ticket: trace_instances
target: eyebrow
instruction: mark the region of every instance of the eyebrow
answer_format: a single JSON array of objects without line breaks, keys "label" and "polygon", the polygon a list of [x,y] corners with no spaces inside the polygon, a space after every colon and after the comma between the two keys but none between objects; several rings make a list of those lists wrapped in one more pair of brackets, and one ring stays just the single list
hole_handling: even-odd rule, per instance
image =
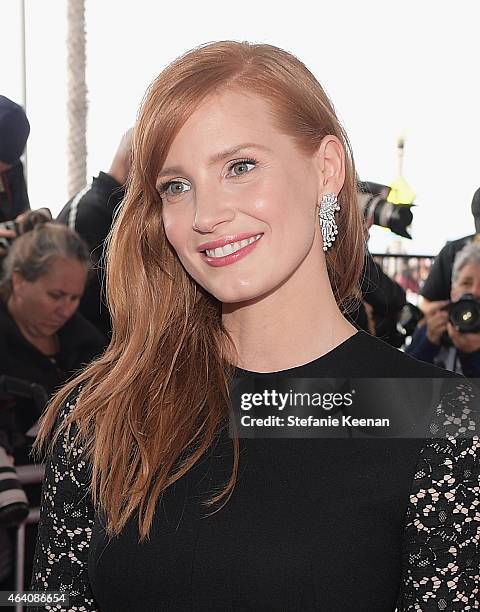
[{"label": "eyebrow", "polygon": [[[246,149],[250,149],[254,148],[262,150],[266,152],[272,153],[272,150],[266,146],[254,143],[244,143],[214,154],[208,159],[208,166],[211,166]],[[180,166],[175,167],[163,168],[158,175],[157,180],[165,176],[170,175],[184,174],[184,171]]]},{"label": "eyebrow", "polygon": [[80,297],[81,297],[82,294],[70,294],[61,290],[57,289],[51,289],[50,292],[53,293],[58,293],[62,295],[62,296],[66,296],[70,295],[75,298]]}]

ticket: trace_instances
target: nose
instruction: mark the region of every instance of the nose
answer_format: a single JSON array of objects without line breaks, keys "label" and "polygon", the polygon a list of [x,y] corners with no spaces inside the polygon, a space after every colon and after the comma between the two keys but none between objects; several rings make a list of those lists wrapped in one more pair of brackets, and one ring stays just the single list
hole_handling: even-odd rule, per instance
[{"label": "nose", "polygon": [[78,300],[65,297],[61,302],[56,310],[56,313],[58,317],[65,321],[69,319],[74,313],[78,306]]},{"label": "nose", "polygon": [[234,204],[229,200],[229,196],[219,188],[215,190],[210,187],[201,191],[197,188],[195,207],[195,213],[192,225],[193,229],[201,233],[212,233],[218,225],[232,220],[235,215]]}]

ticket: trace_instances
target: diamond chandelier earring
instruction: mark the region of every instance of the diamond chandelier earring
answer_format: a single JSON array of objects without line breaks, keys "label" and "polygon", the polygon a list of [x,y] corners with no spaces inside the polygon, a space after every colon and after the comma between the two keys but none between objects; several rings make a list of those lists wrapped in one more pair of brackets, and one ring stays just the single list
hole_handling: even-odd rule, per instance
[{"label": "diamond chandelier earring", "polygon": [[320,206],[319,215],[321,229],[323,242],[323,250],[325,251],[330,247],[335,240],[338,230],[334,215],[335,211],[341,210],[335,193],[329,193],[324,195],[323,195]]}]

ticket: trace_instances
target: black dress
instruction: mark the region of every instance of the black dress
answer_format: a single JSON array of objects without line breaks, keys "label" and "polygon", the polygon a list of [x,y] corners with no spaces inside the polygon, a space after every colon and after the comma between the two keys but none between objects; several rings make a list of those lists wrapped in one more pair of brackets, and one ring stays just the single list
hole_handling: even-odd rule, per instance
[{"label": "black dress", "polygon": [[[69,591],[71,610],[101,610],[106,612],[159,611],[319,610],[329,612],[380,612],[412,610],[478,610],[479,451],[478,434],[471,438],[405,439],[241,439],[240,470],[233,494],[224,507],[209,517],[200,502],[230,475],[232,449],[226,430],[221,432],[208,452],[188,474],[167,490],[157,508],[149,541],[138,545],[137,517],[132,518],[118,538],[106,539],[102,519],[92,506],[88,489],[89,465],[78,457],[69,462],[65,454],[71,443],[67,436],[59,440],[53,456],[47,464],[32,589]],[[453,376],[433,366],[420,363],[361,330],[332,351],[306,365],[283,371],[279,376],[318,377],[438,377]],[[443,421],[451,410],[461,421],[473,414],[467,380],[457,376],[458,393],[440,416]],[[75,392],[62,408],[61,418],[70,412],[75,402]],[[238,376],[253,375],[238,369]]]}]

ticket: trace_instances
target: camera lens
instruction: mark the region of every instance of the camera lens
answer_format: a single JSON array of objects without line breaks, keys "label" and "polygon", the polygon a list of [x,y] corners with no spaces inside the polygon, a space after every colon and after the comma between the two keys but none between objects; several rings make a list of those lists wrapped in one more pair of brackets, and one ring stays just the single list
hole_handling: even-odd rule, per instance
[{"label": "camera lens", "polygon": [[8,527],[16,525],[22,522],[27,516],[29,511],[28,500],[17,476],[16,470],[10,463],[4,449],[0,446],[0,526],[4,527]]},{"label": "camera lens", "polygon": [[480,330],[480,304],[472,297],[467,295],[461,297],[456,303],[452,304],[450,312],[450,321],[459,331],[465,333],[472,332],[476,332]]}]

